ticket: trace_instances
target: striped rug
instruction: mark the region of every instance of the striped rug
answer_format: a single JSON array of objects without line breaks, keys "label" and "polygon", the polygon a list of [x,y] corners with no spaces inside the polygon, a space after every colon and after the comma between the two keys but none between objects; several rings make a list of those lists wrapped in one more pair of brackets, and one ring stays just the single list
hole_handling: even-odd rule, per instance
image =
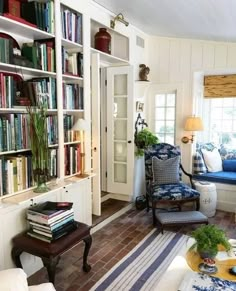
[{"label": "striped rug", "polygon": [[179,233],[168,232],[164,232],[164,234],[160,234],[155,228],[128,254],[97,282],[90,290],[97,291],[111,290],[113,291],[130,290],[134,291],[143,290],[154,290],[161,277],[166,270],[173,259],[177,255],[183,244],[186,244],[188,237]]}]

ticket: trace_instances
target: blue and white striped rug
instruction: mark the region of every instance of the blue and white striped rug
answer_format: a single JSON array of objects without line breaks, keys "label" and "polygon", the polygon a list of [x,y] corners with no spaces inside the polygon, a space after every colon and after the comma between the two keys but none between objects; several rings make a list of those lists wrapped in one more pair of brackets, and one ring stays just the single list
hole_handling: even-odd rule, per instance
[{"label": "blue and white striped rug", "polygon": [[114,291],[123,291],[130,290],[134,291],[143,290],[154,290],[161,277],[168,267],[173,259],[178,253],[182,247],[187,242],[188,236],[178,233],[168,232],[164,232],[164,234],[158,234],[158,230],[154,229],[128,254],[97,282],[90,290],[97,291],[111,290]]}]

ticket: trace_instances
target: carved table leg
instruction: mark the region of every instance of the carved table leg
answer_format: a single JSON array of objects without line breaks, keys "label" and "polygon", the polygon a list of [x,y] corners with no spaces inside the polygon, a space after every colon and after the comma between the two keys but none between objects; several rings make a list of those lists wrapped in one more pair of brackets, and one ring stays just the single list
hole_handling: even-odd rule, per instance
[{"label": "carved table leg", "polygon": [[91,270],[91,266],[87,263],[87,259],[89,252],[92,242],[92,238],[91,235],[90,235],[83,239],[83,240],[85,244],[85,247],[83,257],[83,271],[88,272]]},{"label": "carved table leg", "polygon": [[23,269],[20,259],[20,255],[21,255],[23,251],[20,249],[16,247],[13,247],[12,252],[11,250],[11,254],[14,264],[15,262],[16,267],[21,268]]},{"label": "carved table leg", "polygon": [[60,256],[53,258],[42,258],[43,263],[44,265],[47,269],[48,274],[49,282],[52,282],[54,285],[55,278],[56,266],[58,263],[60,259]]}]

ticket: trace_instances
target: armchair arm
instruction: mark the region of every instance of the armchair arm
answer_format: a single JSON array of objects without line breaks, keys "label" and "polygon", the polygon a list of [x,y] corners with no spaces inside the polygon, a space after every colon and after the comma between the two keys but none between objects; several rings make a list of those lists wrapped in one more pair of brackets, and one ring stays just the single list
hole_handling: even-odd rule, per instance
[{"label": "armchair arm", "polygon": [[192,174],[189,173],[185,171],[181,163],[180,166],[180,167],[184,174],[189,177],[191,185],[191,186],[194,190],[194,184],[192,180],[193,177]]}]

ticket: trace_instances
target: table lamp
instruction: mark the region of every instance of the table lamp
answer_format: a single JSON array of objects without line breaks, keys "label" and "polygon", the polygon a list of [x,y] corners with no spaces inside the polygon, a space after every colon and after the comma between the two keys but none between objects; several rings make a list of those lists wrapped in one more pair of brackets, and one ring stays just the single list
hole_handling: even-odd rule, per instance
[{"label": "table lamp", "polygon": [[86,176],[84,172],[85,170],[85,160],[84,143],[84,132],[88,130],[88,124],[86,120],[82,119],[78,118],[80,119],[77,119],[72,128],[72,130],[80,132],[79,133],[79,139],[77,135],[76,136],[76,140],[79,140],[80,142],[80,148],[81,166],[81,172],[80,176]]},{"label": "table lamp", "polygon": [[184,130],[187,131],[192,131],[191,137],[184,136],[181,140],[184,143],[188,143],[190,140],[193,144],[194,138],[194,132],[197,131],[202,131],[204,129],[202,121],[200,117],[192,116],[186,119]]}]

